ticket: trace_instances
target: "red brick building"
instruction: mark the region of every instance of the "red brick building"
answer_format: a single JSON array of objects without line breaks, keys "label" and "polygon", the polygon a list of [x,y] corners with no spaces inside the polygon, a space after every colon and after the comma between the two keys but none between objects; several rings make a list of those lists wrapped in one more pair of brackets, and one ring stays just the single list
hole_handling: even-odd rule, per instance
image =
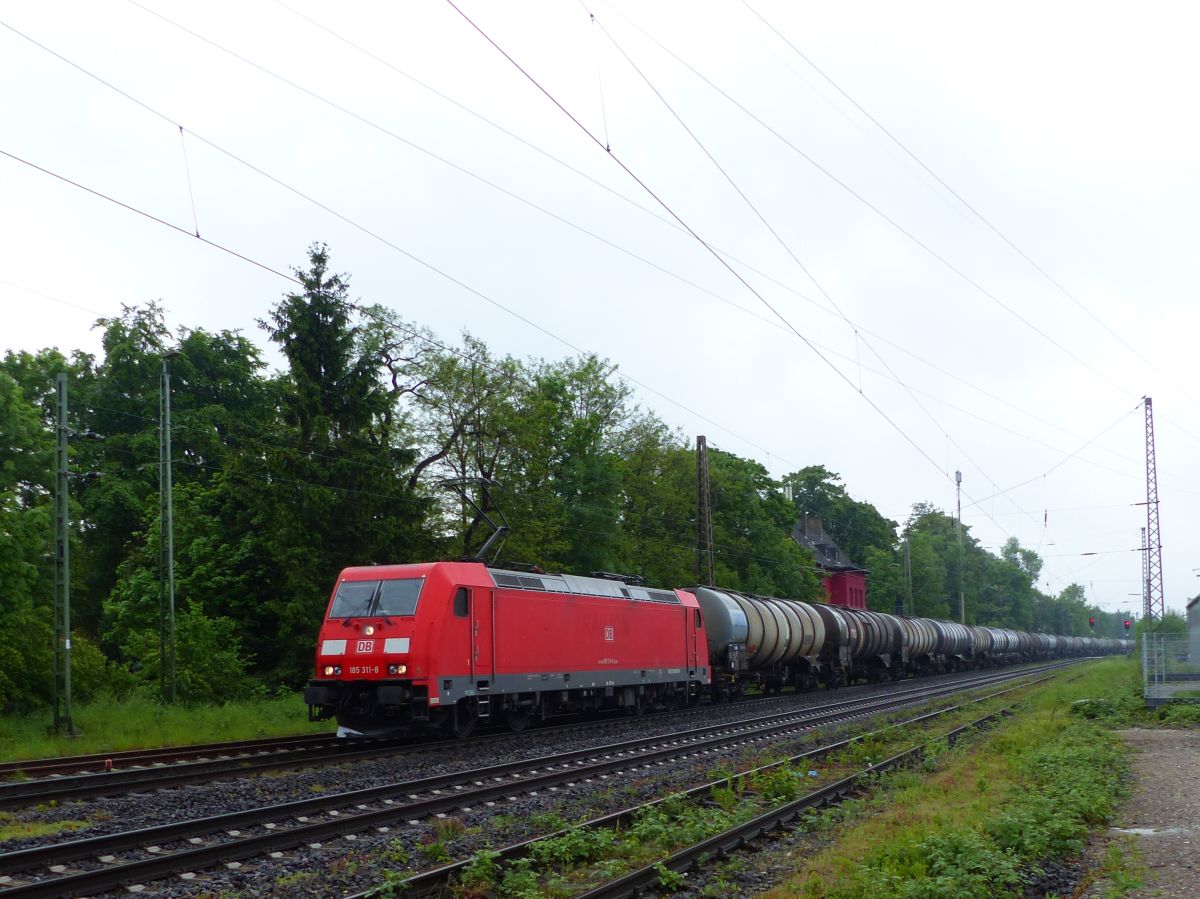
[{"label": "red brick building", "polygon": [[823,571],[822,581],[826,596],[826,603],[858,609],[867,609],[867,571],[853,563],[824,530],[822,520],[815,516],[805,516],[795,524],[792,535],[795,541],[812,552],[817,564]]}]

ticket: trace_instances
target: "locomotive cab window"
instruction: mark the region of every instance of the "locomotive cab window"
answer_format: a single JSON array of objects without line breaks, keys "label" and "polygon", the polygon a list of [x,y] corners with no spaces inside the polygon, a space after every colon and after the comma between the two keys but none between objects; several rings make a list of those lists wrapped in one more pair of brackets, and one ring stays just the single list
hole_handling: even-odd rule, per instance
[{"label": "locomotive cab window", "polygon": [[469,600],[469,591],[464,587],[459,587],[455,595],[453,606],[453,614],[457,617],[468,617],[470,609]]},{"label": "locomotive cab window", "polygon": [[425,578],[397,579],[357,581],[344,581],[339,586],[330,609],[329,617],[347,619],[361,617],[408,616],[414,615]]}]

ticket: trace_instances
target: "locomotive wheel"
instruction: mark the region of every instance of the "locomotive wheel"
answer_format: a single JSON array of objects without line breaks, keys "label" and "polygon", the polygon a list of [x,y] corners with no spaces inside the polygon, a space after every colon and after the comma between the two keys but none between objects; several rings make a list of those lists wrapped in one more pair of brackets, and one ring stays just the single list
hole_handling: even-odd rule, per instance
[{"label": "locomotive wheel", "polygon": [[528,726],[531,721],[529,712],[524,710],[510,710],[505,717],[506,724],[511,732],[518,733],[524,731]]}]

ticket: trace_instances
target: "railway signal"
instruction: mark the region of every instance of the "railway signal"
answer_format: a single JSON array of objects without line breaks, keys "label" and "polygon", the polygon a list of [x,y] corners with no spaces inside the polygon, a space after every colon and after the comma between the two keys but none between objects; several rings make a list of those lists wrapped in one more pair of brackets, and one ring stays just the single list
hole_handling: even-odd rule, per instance
[{"label": "railway signal", "polygon": [[1131,619],[1124,619],[1124,629],[1128,632],[1131,628]]},{"label": "railway signal", "polygon": [[1096,620],[1095,617],[1089,617],[1089,628],[1094,632]]}]

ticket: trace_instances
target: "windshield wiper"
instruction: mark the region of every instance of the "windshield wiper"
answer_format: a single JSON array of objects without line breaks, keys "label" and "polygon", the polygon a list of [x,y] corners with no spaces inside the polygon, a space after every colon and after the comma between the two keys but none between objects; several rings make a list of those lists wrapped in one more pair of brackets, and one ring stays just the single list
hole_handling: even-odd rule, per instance
[{"label": "windshield wiper", "polygon": [[381,583],[377,583],[372,592],[356,607],[347,613],[343,621],[343,627],[349,627],[354,617],[362,617],[369,616],[371,607],[375,604],[381,590]]}]

